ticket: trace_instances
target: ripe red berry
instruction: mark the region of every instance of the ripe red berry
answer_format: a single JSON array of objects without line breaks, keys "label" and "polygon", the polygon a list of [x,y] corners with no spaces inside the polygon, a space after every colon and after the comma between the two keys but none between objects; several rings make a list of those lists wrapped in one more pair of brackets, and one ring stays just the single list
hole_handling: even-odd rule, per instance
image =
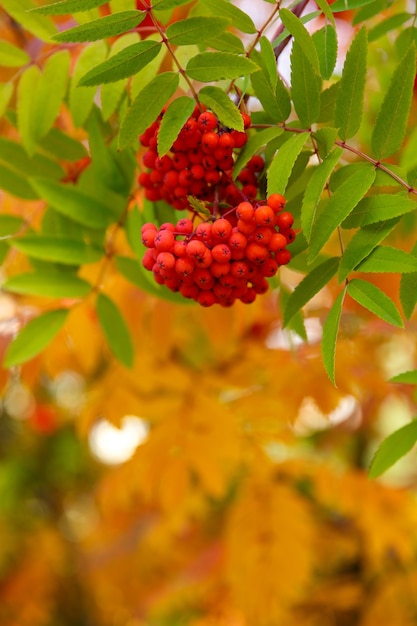
[{"label": "ripe red berry", "polygon": [[276,233],[273,233],[268,245],[269,250],[274,252],[282,250],[286,247],[287,243],[286,237],[283,234],[275,232]]},{"label": "ripe red berry", "polygon": [[209,307],[215,304],[216,302],[216,297],[212,291],[205,291],[201,290],[197,298],[198,303],[202,306],[205,307]]},{"label": "ripe red berry", "polygon": [[198,118],[198,126],[201,131],[205,132],[214,130],[217,126],[218,121],[215,114],[211,112],[203,112]]},{"label": "ripe red berry", "polygon": [[253,172],[259,173],[260,172],[264,169],[265,163],[263,158],[259,155],[254,155],[249,161],[246,166]]},{"label": "ripe red berry", "polygon": [[275,222],[275,214],[273,210],[268,206],[259,206],[255,211],[255,215],[254,215],[256,223],[261,226],[272,226]]},{"label": "ripe red berry", "polygon": [[160,230],[156,235],[154,240],[154,244],[155,248],[159,251],[166,251],[170,250],[173,246],[174,242],[174,236],[171,230]]},{"label": "ripe red berry", "polygon": [[205,152],[214,152],[217,147],[219,143],[219,137],[217,133],[211,131],[209,132],[204,132],[202,136],[201,143],[202,147]]},{"label": "ripe red berry", "polygon": [[276,225],[277,225],[279,229],[287,229],[291,228],[294,222],[294,218],[292,214],[289,212],[281,212],[283,213],[279,213],[276,217]]},{"label": "ripe red berry", "polygon": [[232,151],[235,147],[235,143],[233,138],[230,133],[226,132],[219,136],[219,148],[220,148]]},{"label": "ripe red berry", "polygon": [[252,219],[254,215],[255,211],[253,205],[249,202],[244,201],[246,202],[242,202],[237,206],[236,211],[236,216],[241,220],[246,222],[250,222]]},{"label": "ripe red berry", "polygon": [[221,263],[225,263],[231,260],[231,251],[229,247],[225,244],[216,244],[212,249],[211,253],[214,261]]},{"label": "ripe red berry", "polygon": [[249,260],[255,263],[260,264],[266,259],[268,255],[268,251],[266,247],[261,245],[257,243],[251,242],[253,243],[249,243],[246,249],[246,255]]},{"label": "ripe red berry", "polygon": [[278,212],[282,210],[285,206],[286,202],[286,200],[282,195],[278,194],[272,194],[268,197],[267,201],[267,205],[271,207],[274,211],[274,212]]},{"label": "ripe red berry", "polygon": [[215,238],[219,239],[224,241],[228,239],[232,233],[232,226],[228,220],[224,218],[216,219],[212,225],[212,233]]},{"label": "ripe red berry", "polygon": [[288,264],[291,259],[291,254],[288,249],[283,249],[285,250],[278,251],[275,256],[275,260],[276,260],[279,266]]}]

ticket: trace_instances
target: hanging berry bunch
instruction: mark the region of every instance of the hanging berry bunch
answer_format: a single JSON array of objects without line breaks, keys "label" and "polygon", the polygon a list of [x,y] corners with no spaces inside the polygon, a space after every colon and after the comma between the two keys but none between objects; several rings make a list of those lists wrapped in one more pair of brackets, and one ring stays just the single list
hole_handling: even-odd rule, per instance
[{"label": "hanging berry bunch", "polygon": [[197,106],[193,113],[185,123],[168,153],[159,158],[157,151],[157,137],[163,114],[140,136],[140,143],[147,149],[142,158],[143,164],[147,169],[139,175],[138,181],[145,189],[145,197],[152,201],[164,200],[176,209],[182,210],[189,207],[187,196],[191,195],[200,200],[208,202],[224,202],[231,207],[244,200],[255,200],[259,186],[258,176],[264,170],[264,160],[258,155],[252,157],[235,182],[232,177],[236,151],[243,147],[247,141],[246,130],[251,126],[251,118],[243,112],[244,131],[231,130],[220,123],[216,115],[210,111],[203,111]]}]

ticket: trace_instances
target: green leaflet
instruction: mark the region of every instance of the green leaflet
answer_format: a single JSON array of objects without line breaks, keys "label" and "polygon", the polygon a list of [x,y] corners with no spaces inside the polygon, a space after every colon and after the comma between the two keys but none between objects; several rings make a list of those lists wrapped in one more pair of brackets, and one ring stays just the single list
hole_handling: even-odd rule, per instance
[{"label": "green leaflet", "polygon": [[301,208],[301,223],[305,237],[309,241],[313,225],[315,220],[317,208],[325,186],[332,172],[338,163],[343,152],[341,148],[336,147],[317,167],[314,171],[306,187]]},{"label": "green leaflet", "polygon": [[271,163],[267,172],[267,196],[276,193],[284,195],[289,178],[294,165],[302,149],[309,138],[308,132],[294,135],[281,146]]},{"label": "green leaflet", "polygon": [[114,217],[109,211],[106,205],[102,203],[96,198],[86,194],[75,187],[46,178],[30,178],[30,183],[40,196],[52,207],[57,211],[77,222],[83,225],[91,228],[104,229],[112,223]]},{"label": "green leaflet", "polygon": [[86,121],[92,109],[96,92],[96,87],[90,87],[82,89],[78,89],[78,84],[81,78],[91,69],[96,67],[103,62],[107,52],[107,44],[101,40],[87,45],[82,51],[76,63],[72,76],[69,94],[69,105],[74,123],[77,128],[82,126]]},{"label": "green leaflet", "polygon": [[321,347],[323,362],[326,372],[331,382],[336,386],[335,375],[335,362],[337,339],[343,304],[346,292],[346,287],[337,297],[332,306],[323,325],[323,331]]},{"label": "green leaflet", "polygon": [[[285,87],[284,88],[285,97],[277,97],[275,89],[271,85],[263,71],[255,71],[251,76],[251,81],[254,92],[261,103],[265,112],[268,114],[273,122],[280,122],[284,121],[288,118],[291,108],[291,102]],[[281,82],[279,83],[283,86]]]},{"label": "green leaflet", "polygon": [[18,173],[10,167],[0,162],[0,189],[1,189],[14,196],[27,200],[34,200],[38,198],[38,195],[28,182],[24,173]]},{"label": "green leaflet", "polygon": [[157,138],[158,153],[160,157],[166,154],[170,149],[178,136],[181,129],[194,110],[195,106],[195,100],[187,96],[180,96],[171,102],[168,106],[163,116]]},{"label": "green leaflet", "polygon": [[132,368],[134,360],[134,348],[130,332],[122,315],[116,304],[105,294],[99,293],[96,303],[96,309],[99,321],[105,337],[111,351],[118,360],[127,367]]},{"label": "green leaflet", "polygon": [[283,129],[276,127],[270,127],[259,131],[255,134],[250,136],[247,142],[243,148],[239,153],[233,169],[233,174],[236,178],[253,155],[257,153],[262,148],[284,133]]},{"label": "green leaflet", "polygon": [[343,141],[353,136],[359,129],[361,123],[364,97],[364,93],[366,74],[367,52],[367,35],[366,28],[362,27],[358,32],[351,44],[346,56],[339,88],[336,101],[335,114],[335,126],[339,128],[339,135]]},{"label": "green leaflet", "polygon": [[215,113],[222,124],[228,127],[239,131],[243,131],[243,119],[241,113],[237,107],[224,91],[223,89],[215,86],[204,86],[198,93],[199,100]]},{"label": "green leaflet", "polygon": [[106,0],[62,0],[45,6],[32,9],[31,13],[36,13],[44,15],[64,15],[86,11],[100,6],[106,4]]},{"label": "green leaflet", "polygon": [[128,31],[136,27],[143,21],[146,16],[146,12],[142,11],[123,11],[100,18],[91,22],[85,23],[57,34],[52,38],[59,42],[86,42],[95,41],[119,35]]},{"label": "green leaflet", "polygon": [[335,20],[331,9],[327,1],[325,0],[316,0],[317,5],[321,10],[329,22],[334,26],[335,26]]},{"label": "green leaflet", "polygon": [[230,32],[226,32],[213,38],[208,39],[205,43],[210,48],[221,51],[235,53],[240,54],[244,54],[245,51],[243,43],[237,36]]},{"label": "green leaflet", "polygon": [[[401,275],[400,288],[400,299],[404,313],[407,319],[410,319],[417,303],[417,272],[414,272],[405,274]],[[417,242],[413,247],[410,253],[413,256],[417,257]]]},{"label": "green leaflet", "polygon": [[0,40],[0,66],[9,67],[20,67],[30,62],[30,57],[25,51],[9,42],[8,41]]},{"label": "green leaflet", "polygon": [[337,50],[338,46],[336,30],[332,25],[326,24],[324,27],[316,31],[313,35],[313,41],[316,47],[319,59],[320,72],[322,77],[327,80],[331,78],[336,64],[337,56]]},{"label": "green leaflet", "polygon": [[396,306],[392,300],[377,286],[367,281],[359,279],[352,279],[348,284],[347,289],[347,293],[357,302],[362,306],[370,311],[383,320],[392,325],[399,327],[404,326],[400,315]]},{"label": "green leaflet", "polygon": [[286,326],[294,315],[306,304],[324,287],[337,272],[339,261],[339,257],[331,257],[322,262],[309,273],[303,279],[296,287],[289,297],[284,312],[284,320],[283,325]]},{"label": "green leaflet", "polygon": [[295,41],[302,50],[305,56],[309,61],[312,67],[314,74],[319,75],[320,70],[318,54],[312,38],[300,19],[293,14],[289,9],[281,8],[279,12],[280,18],[287,29],[293,36]]},{"label": "green leaflet", "polygon": [[184,5],[189,3],[192,0],[157,0],[153,5],[153,10],[158,11],[165,11],[169,9]]},{"label": "green leaflet", "polygon": [[353,171],[347,179],[335,190],[326,207],[318,216],[312,228],[310,243],[310,249],[308,257],[310,263],[314,260],[333,232],[343,221],[360,200],[370,188],[375,178],[375,169],[371,167],[362,167]]},{"label": "green leaflet", "polygon": [[39,147],[47,154],[59,159],[60,159],[64,153],[66,161],[76,161],[88,155],[87,151],[83,144],[75,139],[66,134],[58,128],[52,128],[49,132],[39,143]]},{"label": "green leaflet", "polygon": [[36,14],[32,0],[2,0],[2,8],[19,24],[25,29],[43,41],[49,41],[50,37],[56,33],[56,27],[51,18],[41,15]]},{"label": "green leaflet", "polygon": [[334,125],[334,115],[336,103],[337,95],[339,91],[340,85],[340,81],[333,84],[329,87],[321,92],[320,101],[320,111],[319,116],[317,121],[320,123],[331,123],[331,125]]},{"label": "green leaflet", "polygon": [[10,241],[10,245],[30,257],[37,259],[65,264],[78,266],[84,264],[93,263],[99,261],[104,253],[102,250],[88,245],[78,240],[55,236],[49,237],[30,235],[26,235],[23,237],[14,239]]},{"label": "green leaflet", "polygon": [[33,123],[32,109],[33,103],[36,99],[41,75],[41,72],[38,67],[33,65],[27,68],[22,75],[19,82],[17,90],[17,123],[19,132],[24,146],[29,155],[32,155],[35,151],[38,138],[37,130]]},{"label": "green leaflet", "polygon": [[175,93],[179,83],[179,75],[174,72],[166,72],[158,75],[141,90],[128,110],[120,128],[119,139],[119,148],[122,149],[127,147],[153,123],[170,97]]},{"label": "green leaflet", "polygon": [[410,13],[398,13],[387,18],[372,28],[369,32],[369,43],[376,40],[388,32],[392,30],[396,29],[409,20],[410,20]]},{"label": "green leaflet", "polygon": [[376,0],[336,0],[336,2],[330,6],[333,13],[354,9],[370,4],[371,4]]},{"label": "green leaflet", "polygon": [[344,280],[352,270],[354,270],[372,251],[379,244],[389,235],[398,222],[398,218],[382,222],[365,226],[356,232],[345,248],[341,260],[339,271],[339,281]]},{"label": "green leaflet", "polygon": [[52,178],[60,178],[64,177],[65,173],[62,167],[54,160],[52,160],[47,156],[37,151],[33,156],[29,157],[21,144],[16,141],[13,141],[4,137],[0,137],[0,163],[4,166],[14,171],[18,176],[23,177],[27,181],[28,177],[33,176],[46,176]]},{"label": "green leaflet", "polygon": [[381,159],[391,155],[400,148],[405,136],[412,99],[414,82],[416,71],[416,53],[415,48],[413,44],[400,62],[395,71],[377,117],[371,139],[372,149],[376,158]]},{"label": "green leaflet", "polygon": [[69,77],[70,65],[70,53],[66,50],[60,50],[48,58],[43,68],[39,81],[35,101],[32,106],[32,123],[36,131],[36,139],[37,143],[49,132],[59,113],[61,105],[66,94]]},{"label": "green leaflet", "polygon": [[66,309],[56,309],[42,314],[37,317],[30,320],[11,343],[7,349],[4,361],[4,367],[8,368],[26,362],[34,357],[47,347],[63,326],[67,318],[69,311]]},{"label": "green leaflet", "polygon": [[177,21],[169,25],[166,31],[166,35],[170,42],[175,45],[195,45],[217,36],[224,32],[231,22],[229,20],[221,17],[213,17],[200,16],[196,17],[190,17],[186,19]]},{"label": "green leaflet", "polygon": [[91,291],[92,287],[88,282],[71,273],[52,270],[36,270],[38,271],[16,275],[9,279],[3,284],[2,288],[7,291],[20,294],[49,297],[54,298],[82,298],[88,295]]},{"label": "green leaflet", "polygon": [[320,112],[320,99],[321,81],[318,75],[315,74],[313,66],[301,47],[296,40],[293,44],[291,55],[291,94],[295,109],[302,125],[307,128],[318,119]]},{"label": "green leaflet", "polygon": [[260,46],[260,58],[263,66],[264,72],[268,78],[272,88],[276,87],[278,77],[277,66],[277,59],[276,61],[274,50],[268,38],[264,36],[262,36],[259,42]]},{"label": "green leaflet", "polygon": [[376,478],[382,474],[413,448],[417,440],[417,420],[414,420],[394,432],[385,439],[377,450],[371,462],[369,473],[369,478]]},{"label": "green leaflet", "polygon": [[227,52],[202,52],[189,60],[186,68],[186,72],[190,78],[203,82],[208,82],[226,79],[232,80],[242,76],[248,75],[259,69],[257,65],[247,58]]},{"label": "green leaflet", "polygon": [[93,68],[83,76],[78,85],[83,87],[105,83],[114,82],[124,78],[127,78],[136,74],[152,61],[159,53],[162,43],[146,40],[134,44],[126,48]]},{"label": "green leaflet", "polygon": [[412,273],[417,272],[417,257],[407,253],[405,251],[388,246],[377,246],[371,253],[356,269],[362,272],[383,273],[381,272],[394,273]]},{"label": "green leaflet", "polygon": [[22,218],[13,215],[7,214],[0,214],[0,239],[8,238],[17,233],[20,228],[25,224]]},{"label": "green leaflet", "polygon": [[396,194],[381,194],[375,195],[362,199],[351,213],[341,225],[345,228],[353,228],[387,220],[403,215],[416,209],[417,205],[405,192],[400,192]]},{"label": "green leaflet", "polygon": [[389,382],[395,383],[408,384],[417,384],[417,370],[409,370],[411,371],[403,372],[389,379]]},{"label": "green leaflet", "polygon": [[10,82],[6,83],[0,84],[0,119],[2,118],[6,111],[9,103],[12,97],[14,91],[14,87],[13,83]]},{"label": "green leaflet", "polygon": [[242,10],[225,0],[209,0],[211,1],[206,3],[208,8],[214,15],[228,18],[233,25],[233,27],[245,33],[254,34],[257,32],[257,28],[251,18]]},{"label": "green leaflet", "polygon": [[[119,113],[121,111],[118,108],[123,96],[127,95],[127,79],[123,79],[108,83],[102,84],[100,92],[101,98],[101,110],[103,119],[108,120],[115,112]],[[139,35],[135,32],[133,33],[128,33],[117,38],[113,44],[110,51],[109,57],[114,56],[131,45],[139,42]]]}]

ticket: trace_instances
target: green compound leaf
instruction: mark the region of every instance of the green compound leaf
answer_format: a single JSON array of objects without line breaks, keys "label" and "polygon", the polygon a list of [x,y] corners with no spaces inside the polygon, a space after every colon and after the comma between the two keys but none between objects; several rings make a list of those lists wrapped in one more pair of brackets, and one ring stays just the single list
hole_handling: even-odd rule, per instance
[{"label": "green compound leaf", "polygon": [[75,187],[46,178],[31,178],[30,182],[33,187],[44,200],[57,211],[79,223],[92,228],[104,229],[114,221],[114,217],[109,211],[106,205],[95,198],[81,191]]},{"label": "green compound leaf", "polygon": [[317,167],[314,171],[306,187],[301,208],[301,223],[305,237],[309,241],[313,225],[315,220],[317,208],[321,198],[323,191],[332,172],[340,160],[343,150],[336,147]]},{"label": "green compound leaf", "polygon": [[113,82],[135,75],[150,63],[158,54],[161,48],[162,44],[151,40],[146,40],[131,45],[93,68],[84,75],[77,85],[83,87]]},{"label": "green compound leaf", "polygon": [[214,15],[224,17],[230,20],[234,27],[242,32],[249,34],[256,34],[257,29],[252,19],[242,10],[225,0],[212,0],[206,3],[207,7]]},{"label": "green compound leaf", "polygon": [[67,318],[69,311],[66,309],[56,309],[42,314],[35,318],[29,321],[12,342],[7,349],[4,361],[4,367],[12,367],[23,363],[31,359],[44,350],[62,328]]},{"label": "green compound leaf", "polygon": [[23,50],[14,45],[8,41],[0,40],[0,66],[9,67],[20,67],[30,62],[30,56]]},{"label": "green compound leaf", "polygon": [[86,11],[106,4],[106,0],[63,0],[41,7],[35,8],[30,12],[45,15],[64,15]]},{"label": "green compound leaf", "polygon": [[190,78],[203,82],[208,82],[226,79],[232,80],[242,76],[249,75],[260,68],[248,58],[225,52],[203,52],[191,58],[186,67],[186,72]]},{"label": "green compound leaf", "polygon": [[371,140],[372,149],[376,158],[380,159],[388,157],[400,148],[405,136],[408,117],[412,101],[414,82],[416,71],[416,55],[415,46],[412,45],[399,64],[395,71],[377,117]]},{"label": "green compound leaf", "polygon": [[171,102],[163,115],[157,138],[158,153],[160,157],[164,156],[171,148],[185,123],[194,111],[195,105],[195,100],[187,96],[180,96]]},{"label": "green compound leaf", "polygon": [[358,266],[391,232],[398,222],[398,219],[387,220],[387,221],[362,227],[361,229],[357,231],[347,245],[342,256],[339,271],[339,282],[347,278],[348,274]]},{"label": "green compound leaf", "polygon": [[239,154],[234,166],[233,171],[234,177],[237,177],[241,171],[253,155],[257,153],[261,148],[268,145],[272,141],[284,133],[283,129],[276,127],[270,127],[259,131],[255,134],[250,136],[247,142]]},{"label": "green compound leaf", "polygon": [[281,8],[279,12],[280,18],[287,29],[293,36],[295,41],[303,51],[305,56],[309,61],[313,69],[314,74],[319,75],[320,70],[318,54],[312,38],[301,20],[292,13],[289,9]]},{"label": "green compound leaf", "polygon": [[288,181],[295,163],[309,137],[307,133],[298,134],[293,136],[281,146],[278,152],[273,159],[267,173],[267,194],[268,196],[274,193],[284,195]]},{"label": "green compound leaf", "polygon": [[78,84],[81,78],[91,69],[96,67],[104,61],[108,50],[105,42],[101,41],[97,41],[89,44],[83,49],[77,60],[72,76],[69,94],[69,105],[74,123],[77,128],[83,126],[87,119],[92,109],[97,89],[94,87],[78,88]]},{"label": "green compound leaf", "polygon": [[84,264],[93,263],[99,261],[102,257],[104,252],[98,248],[90,246],[78,240],[60,237],[47,237],[41,236],[27,235],[23,237],[11,240],[10,245],[30,257],[42,260],[77,266]]},{"label": "green compound leaf", "polygon": [[146,16],[146,12],[138,11],[126,11],[115,13],[75,27],[54,35],[53,39],[59,42],[86,42],[95,41],[119,35],[128,31],[136,27],[143,21]]},{"label": "green compound leaf", "polygon": [[310,273],[306,275],[289,296],[286,307],[284,311],[284,327],[288,324],[292,317],[320,291],[330,280],[336,274],[339,264],[339,257],[332,257],[327,259],[314,268]]},{"label": "green compound leaf", "polygon": [[352,298],[362,306],[370,311],[383,320],[394,326],[400,327],[404,326],[399,312],[393,301],[377,286],[367,281],[359,279],[353,279],[348,283],[347,292]]},{"label": "green compound leaf", "polygon": [[179,75],[174,72],[166,72],[158,75],[141,90],[133,102],[126,115],[121,125],[119,137],[119,148],[122,149],[127,147],[132,143],[153,123],[160,113],[166,103],[175,92],[179,83]]},{"label": "green compound leaf", "polygon": [[82,298],[88,295],[91,291],[92,287],[88,282],[75,275],[65,272],[61,272],[53,270],[36,270],[38,271],[17,275],[9,279],[1,286],[4,290],[20,294],[49,297],[54,298]]},{"label": "green compound leaf", "polygon": [[316,47],[319,59],[320,72],[322,77],[327,80],[331,78],[336,64],[337,56],[337,50],[338,46],[336,30],[332,25],[326,24],[325,26],[317,31],[313,35],[313,41]]},{"label": "green compound leaf", "polygon": [[198,93],[199,100],[215,113],[221,123],[228,127],[239,131],[243,131],[243,118],[238,108],[221,88],[214,86],[205,86]]},{"label": "green compound leaf", "polygon": [[417,419],[413,421],[394,432],[385,439],[377,450],[371,462],[369,473],[369,478],[376,478],[381,475],[412,449],[417,440]]},{"label": "green compound leaf", "polygon": [[230,24],[230,20],[220,17],[213,17],[200,16],[196,17],[191,17],[187,19],[177,21],[169,25],[166,31],[166,35],[170,42],[175,45],[194,45],[206,41],[223,33]]},{"label": "green compound leaf", "polygon": [[263,71],[256,71],[251,76],[251,81],[254,92],[261,103],[265,111],[271,118],[275,122],[281,122],[287,119],[291,110],[291,102],[288,93],[280,79],[275,80],[277,87],[273,88]]},{"label": "green compound leaf", "polygon": [[341,292],[340,292],[332,306],[324,323],[323,328],[322,342],[321,346],[323,362],[326,372],[331,382],[336,386],[335,375],[335,362],[337,339],[343,304],[346,292],[346,288]]},{"label": "green compound leaf", "polygon": [[99,321],[104,334],[110,349],[114,356],[123,364],[130,369],[133,366],[134,358],[134,348],[130,332],[122,315],[116,304],[107,295],[100,293],[97,298],[96,309]]},{"label": "green compound leaf", "polygon": [[387,220],[403,215],[416,209],[417,205],[415,201],[408,197],[406,193],[401,192],[396,194],[379,194],[362,199],[343,223],[343,228],[353,228]]},{"label": "green compound leaf", "polygon": [[395,383],[406,384],[417,384],[417,370],[412,370],[404,372],[403,372],[389,379],[389,382]]},{"label": "green compound leaf", "polygon": [[406,252],[389,246],[377,246],[371,253],[356,269],[361,272],[380,273],[412,273],[417,272],[417,257]]},{"label": "green compound leaf", "polygon": [[340,87],[337,94],[335,112],[335,126],[339,128],[339,135],[343,141],[353,136],[358,130],[361,123],[364,99],[364,92],[366,75],[367,55],[367,32],[364,26],[358,32],[353,41],[347,53],[340,82]]},{"label": "green compound leaf", "polygon": [[322,248],[326,244],[334,230],[339,226],[360,200],[367,192],[371,186],[375,178],[375,170],[371,167],[364,167],[353,171],[350,175],[334,192],[325,208],[318,216],[313,226],[311,234],[309,255],[308,256],[309,262],[314,261]]},{"label": "green compound leaf", "polygon": [[320,113],[320,101],[321,79],[314,73],[314,69],[309,58],[295,40],[291,54],[291,92],[292,98],[296,112],[303,126],[310,127],[312,123],[316,122]]}]

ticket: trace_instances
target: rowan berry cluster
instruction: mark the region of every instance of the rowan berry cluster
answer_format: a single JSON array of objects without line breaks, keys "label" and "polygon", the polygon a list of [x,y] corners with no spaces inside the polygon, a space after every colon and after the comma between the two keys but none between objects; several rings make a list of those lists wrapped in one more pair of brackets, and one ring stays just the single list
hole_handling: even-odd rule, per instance
[{"label": "rowan berry cluster", "polygon": [[205,308],[217,304],[230,307],[237,299],[247,304],[253,302],[259,294],[265,293],[269,286],[267,279],[275,275],[279,267],[288,263],[292,256],[286,246],[295,239],[292,214],[283,210],[286,201],[280,194],[273,194],[265,201],[243,201],[222,216],[200,222],[196,227],[191,219],[181,218],[176,224],[164,223],[160,227],[148,222],[142,228],[142,241],[147,248],[143,260],[143,266],[153,273],[156,283],[165,285],[171,290],[196,301]]},{"label": "rowan berry cluster", "polygon": [[252,125],[249,115],[242,113],[245,131],[232,130],[222,125],[212,111],[202,111],[197,106],[194,112],[184,125],[168,153],[159,158],[157,151],[157,136],[164,113],[140,136],[140,143],[147,149],[142,158],[147,171],[141,172],[137,181],[145,188],[145,197],[152,201],[164,200],[176,209],[182,210],[188,207],[187,196],[191,195],[200,200],[210,202],[215,200],[234,206],[243,200],[255,200],[258,190],[258,178],[265,165],[263,158],[258,155],[252,157],[234,182],[232,175],[232,170],[235,160],[235,150],[244,146],[247,140],[246,130]]}]

